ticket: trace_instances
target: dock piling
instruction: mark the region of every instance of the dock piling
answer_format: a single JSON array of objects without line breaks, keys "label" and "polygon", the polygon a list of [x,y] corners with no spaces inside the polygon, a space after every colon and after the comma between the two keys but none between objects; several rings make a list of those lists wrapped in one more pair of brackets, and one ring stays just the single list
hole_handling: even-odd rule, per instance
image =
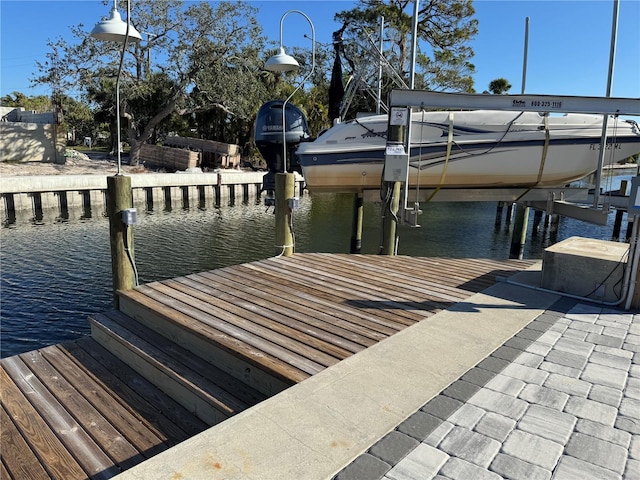
[{"label": "dock piling", "polygon": [[132,258],[133,254],[133,236],[122,218],[122,211],[133,206],[133,199],[131,185],[131,177],[119,175],[107,177],[107,210],[110,228],[110,237],[114,307],[119,309],[119,296],[115,293],[119,290],[131,290],[135,285],[135,275],[134,268],[127,252],[127,246]]},{"label": "dock piling", "polygon": [[276,235],[275,252],[277,256],[292,256],[294,251],[293,238],[293,233],[291,227],[291,219],[292,211],[289,204],[289,200],[294,198],[295,192],[295,175],[292,173],[276,173],[275,197],[276,201],[275,208]]},{"label": "dock piling", "polygon": [[354,196],[352,225],[352,233],[350,249],[350,253],[357,254],[361,252],[362,240],[363,216],[363,197],[362,193],[356,193]]},{"label": "dock piling", "polygon": [[526,237],[528,222],[529,208],[523,204],[516,204],[515,221],[512,236],[510,252],[509,258],[514,259],[522,259],[526,242]]}]

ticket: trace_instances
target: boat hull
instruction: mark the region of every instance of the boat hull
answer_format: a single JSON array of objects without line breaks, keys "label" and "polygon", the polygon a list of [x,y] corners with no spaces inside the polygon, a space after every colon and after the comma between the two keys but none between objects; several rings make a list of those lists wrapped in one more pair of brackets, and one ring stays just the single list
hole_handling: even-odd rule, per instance
[{"label": "boat hull", "polygon": [[[442,113],[438,112],[440,121],[423,122],[429,130],[429,138],[420,138],[417,134],[428,136],[414,128],[408,178],[409,186],[452,188],[500,188],[514,186],[556,187],[584,177],[595,171],[599,158],[602,117],[579,115],[572,119],[573,123],[564,118],[545,128],[542,116],[537,124],[531,121],[531,114],[526,124],[512,124],[508,127],[499,121],[492,124],[469,123],[471,112],[467,112],[467,122],[454,128],[455,134],[449,156],[446,155],[448,126],[442,120]],[[356,124],[328,136],[323,135],[315,142],[300,145],[297,152],[303,171],[307,188],[311,191],[351,192],[380,188],[383,173],[386,141],[383,135],[383,125],[369,121]],[[634,124],[626,124],[609,133],[616,136],[607,146],[606,161],[620,161],[640,151],[640,133]],[[366,132],[361,139],[356,132],[358,127]]]}]

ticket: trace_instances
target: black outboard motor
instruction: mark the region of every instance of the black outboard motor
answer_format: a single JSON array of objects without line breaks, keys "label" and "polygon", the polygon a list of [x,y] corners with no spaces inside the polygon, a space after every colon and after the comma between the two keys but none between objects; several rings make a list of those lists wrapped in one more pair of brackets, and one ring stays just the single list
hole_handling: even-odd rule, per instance
[{"label": "black outboard motor", "polygon": [[[263,179],[263,190],[275,190],[275,173],[284,171],[283,165],[282,100],[275,100],[263,104],[258,111],[255,123],[255,142],[257,147],[267,164],[268,172]],[[294,151],[299,143],[310,138],[309,128],[304,113],[294,105],[287,103],[285,110],[285,135],[287,151],[287,172],[302,171]]]}]

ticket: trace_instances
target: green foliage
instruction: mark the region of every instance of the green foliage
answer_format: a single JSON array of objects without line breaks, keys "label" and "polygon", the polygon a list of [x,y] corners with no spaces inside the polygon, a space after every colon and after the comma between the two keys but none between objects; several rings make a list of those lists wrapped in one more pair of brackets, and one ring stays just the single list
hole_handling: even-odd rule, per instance
[{"label": "green foliage", "polygon": [[512,85],[506,79],[502,78],[498,78],[491,81],[489,85],[489,91],[493,94],[504,94],[508,92],[512,87]]},{"label": "green foliage", "polygon": [[0,105],[7,107],[21,107],[29,111],[34,111],[38,113],[50,112],[53,109],[51,99],[50,97],[42,95],[29,97],[20,92],[13,92],[12,94],[8,94],[0,98]]},{"label": "green foliage", "polygon": [[[256,19],[257,8],[247,1],[196,2],[183,0],[136,0],[132,5],[131,22],[144,38],[141,42],[127,45],[120,85],[122,137],[131,145],[131,159],[136,162],[140,145],[145,142],[157,143],[171,133],[196,136],[229,143],[250,144],[254,116],[261,104],[269,100],[286,98],[307,74],[311,65],[311,46],[290,50],[302,66],[298,72],[283,74],[264,72],[263,64],[275,42],[267,42]],[[50,51],[31,83],[51,85],[54,103],[62,105],[67,114],[70,126],[83,135],[94,137],[103,127],[110,131],[113,140],[116,136],[115,79],[123,46],[116,42],[101,42],[89,36],[90,27],[80,24],[72,28],[74,42],[58,38],[49,41]],[[416,87],[447,90],[472,91],[471,75],[474,66],[469,61],[473,54],[467,44],[478,31],[471,0],[434,0],[421,3],[419,33],[421,41],[417,58]],[[403,78],[407,80],[413,2],[409,0],[361,0],[357,8],[335,15],[343,23],[344,51],[349,69],[359,68],[377,72],[377,59],[365,54],[372,50],[371,43],[362,37],[362,32],[378,32],[379,16],[384,15],[387,24],[385,55]],[[309,82],[300,89],[291,101],[306,112],[313,135],[330,126],[328,116],[328,79],[333,61],[333,46],[316,45],[316,68]],[[354,98],[354,110],[371,109],[372,104],[363,93]],[[393,86],[390,76],[386,76],[383,97]],[[88,105],[89,110],[81,108],[80,104]],[[74,96],[76,103],[70,102],[70,95]]]},{"label": "green foliage", "polygon": [[[477,20],[473,19],[474,11],[471,0],[433,0],[420,3],[418,15],[418,36],[414,88],[445,91],[473,92],[473,81],[471,76],[476,69],[471,62],[474,53],[468,44],[477,34]],[[371,53],[379,44],[378,35],[381,16],[385,21],[383,56],[402,79],[406,85],[410,85],[412,31],[414,2],[410,0],[360,0],[357,8],[336,14],[336,19],[343,23],[342,31],[345,55],[353,70],[363,72],[366,78],[376,78],[379,58]],[[387,72],[383,79],[383,98],[387,97],[389,90],[401,87]],[[369,111],[373,110],[373,103],[368,101]],[[363,104],[356,104],[357,108],[362,108]]]}]

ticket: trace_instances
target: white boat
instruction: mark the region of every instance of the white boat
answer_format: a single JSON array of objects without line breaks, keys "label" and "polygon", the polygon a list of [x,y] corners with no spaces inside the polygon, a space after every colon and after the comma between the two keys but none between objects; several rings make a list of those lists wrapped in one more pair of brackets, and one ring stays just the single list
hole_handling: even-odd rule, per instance
[{"label": "white boat", "polygon": [[[410,186],[452,188],[497,188],[517,186],[556,187],[584,177],[597,169],[602,133],[603,115],[571,114],[547,116],[534,112],[476,110],[455,112],[413,112],[412,117],[409,181]],[[371,115],[335,125],[313,141],[300,143],[296,151],[304,175],[307,188],[311,191],[354,192],[380,188],[383,171],[387,134],[388,115]],[[612,118],[608,120],[606,163],[620,161],[640,152],[640,129],[635,121]],[[448,142],[450,129],[453,135]],[[450,154],[446,156],[449,142]]]}]

